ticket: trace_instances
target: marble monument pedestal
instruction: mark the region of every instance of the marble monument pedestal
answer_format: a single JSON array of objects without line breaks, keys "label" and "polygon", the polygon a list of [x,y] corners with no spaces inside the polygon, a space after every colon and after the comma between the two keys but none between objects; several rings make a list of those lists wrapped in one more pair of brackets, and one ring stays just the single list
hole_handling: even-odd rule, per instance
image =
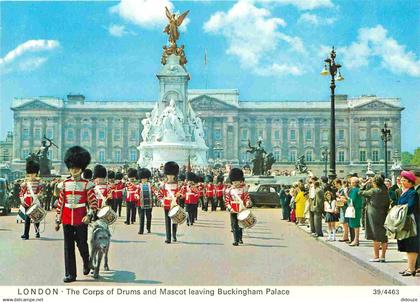
[{"label": "marble monument pedestal", "polygon": [[140,155],[138,162],[137,162],[140,167],[157,168],[169,161],[176,161],[180,166],[189,164],[188,163],[189,156],[191,165],[198,166],[208,166],[206,154],[208,147],[201,146],[194,142],[142,142],[138,148]]}]

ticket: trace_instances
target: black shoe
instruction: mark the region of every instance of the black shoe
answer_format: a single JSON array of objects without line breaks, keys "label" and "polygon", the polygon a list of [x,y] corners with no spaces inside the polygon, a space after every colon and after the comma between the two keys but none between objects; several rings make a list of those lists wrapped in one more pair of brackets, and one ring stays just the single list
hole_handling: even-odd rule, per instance
[{"label": "black shoe", "polygon": [[148,230],[148,233],[151,233],[151,230]]},{"label": "black shoe", "polygon": [[124,223],[127,225],[131,224],[130,223],[126,221]]},{"label": "black shoe", "polygon": [[138,234],[143,234],[143,232],[139,231]]},{"label": "black shoe", "polygon": [[175,236],[173,239],[173,242],[177,242],[177,238]]},{"label": "black shoe", "polygon": [[241,240],[239,240],[239,244],[243,244],[243,241]]},{"label": "black shoe", "polygon": [[36,235],[36,238],[40,238],[40,234],[38,232]]},{"label": "black shoe", "polygon": [[64,283],[68,283],[76,281],[76,278],[74,277],[66,276],[63,280]]},{"label": "black shoe", "polygon": [[165,240],[165,243],[170,244],[172,242],[169,240]]},{"label": "black shoe", "polygon": [[238,246],[238,242],[234,242],[233,245],[234,246]]},{"label": "black shoe", "polygon": [[402,274],[400,275],[403,276],[414,276],[412,277],[416,276],[416,271],[413,271],[413,272],[406,270],[408,271],[406,271]]},{"label": "black shoe", "polygon": [[24,240],[28,240],[29,238],[30,237],[22,236],[20,237]]},{"label": "black shoe", "polygon": [[83,271],[83,275],[88,275],[89,274],[91,270],[90,271],[90,267],[88,267],[84,266]]}]

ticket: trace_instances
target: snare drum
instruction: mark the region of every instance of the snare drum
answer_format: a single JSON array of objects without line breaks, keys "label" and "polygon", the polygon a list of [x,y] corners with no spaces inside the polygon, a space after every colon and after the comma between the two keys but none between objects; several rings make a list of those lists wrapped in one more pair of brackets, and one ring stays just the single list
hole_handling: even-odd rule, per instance
[{"label": "snare drum", "polygon": [[238,221],[239,226],[244,229],[245,228],[252,228],[257,222],[257,220],[254,214],[248,209],[242,211],[237,215]]},{"label": "snare drum", "polygon": [[34,204],[30,207],[28,209],[26,212],[26,215],[30,217],[34,223],[40,223],[45,217],[47,213],[38,203]]},{"label": "snare drum", "polygon": [[116,213],[112,209],[110,206],[103,206],[99,211],[97,215],[97,217],[105,222],[109,225],[113,224],[117,219],[118,217]]},{"label": "snare drum", "polygon": [[171,219],[173,223],[177,224],[181,224],[185,222],[187,216],[185,210],[181,207],[178,205],[174,207],[169,211],[168,215]]}]

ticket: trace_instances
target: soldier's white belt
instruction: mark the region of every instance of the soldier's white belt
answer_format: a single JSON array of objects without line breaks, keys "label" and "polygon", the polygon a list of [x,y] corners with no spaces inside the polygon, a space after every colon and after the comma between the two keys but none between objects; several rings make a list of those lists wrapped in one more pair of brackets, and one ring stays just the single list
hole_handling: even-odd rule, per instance
[{"label": "soldier's white belt", "polygon": [[67,202],[64,206],[71,209],[81,208],[86,206],[86,203],[76,204],[67,204]]}]

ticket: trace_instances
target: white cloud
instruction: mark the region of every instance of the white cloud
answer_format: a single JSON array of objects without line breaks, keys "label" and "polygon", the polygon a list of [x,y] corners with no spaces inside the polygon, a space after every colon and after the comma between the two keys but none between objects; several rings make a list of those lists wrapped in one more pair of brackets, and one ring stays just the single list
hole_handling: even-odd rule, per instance
[{"label": "white cloud", "polygon": [[311,10],[324,7],[332,8],[334,6],[331,0],[260,0],[257,2],[272,2],[276,4],[287,5],[292,5],[296,7],[301,10]]},{"label": "white cloud", "polygon": [[42,65],[47,61],[47,58],[45,57],[36,57],[34,58],[29,58],[25,60],[24,60],[18,64],[18,68],[22,71],[31,71],[36,69]]},{"label": "white cloud", "polygon": [[[174,8],[174,6],[171,1],[167,0],[121,0],[120,3],[110,8],[110,13],[115,13],[125,20],[143,28],[150,29],[159,29],[164,27],[167,23],[167,18],[165,14],[165,6],[172,12]],[[186,18],[180,28],[180,31],[186,31],[186,27],[189,22],[189,18]]]},{"label": "white cloud", "polygon": [[110,35],[117,37],[121,37],[129,33],[126,30],[124,25],[119,25],[113,24],[108,27],[108,32],[109,30]]},{"label": "white cloud", "polygon": [[299,37],[294,37],[278,31],[287,25],[285,21],[281,18],[271,16],[271,12],[265,8],[258,8],[250,1],[240,0],[227,12],[217,12],[211,16],[209,20],[204,24],[204,30],[209,33],[221,35],[226,38],[228,45],[226,53],[237,57],[242,67],[250,70],[260,75],[301,74],[302,70],[295,64],[296,68],[288,68],[290,63],[279,62],[281,55],[289,51],[293,51],[301,54],[305,53],[304,45]]},{"label": "white cloud", "polygon": [[55,40],[29,40],[21,44],[11,51],[6,54],[7,55],[0,59],[0,65],[6,64],[10,64],[17,59],[27,53],[32,52],[36,52],[52,50],[60,46],[59,42]]},{"label": "white cloud", "polygon": [[312,25],[329,25],[333,24],[336,20],[335,18],[323,18],[315,14],[307,13],[303,13],[298,20],[298,23],[300,23]]},{"label": "white cloud", "polygon": [[407,74],[411,76],[420,76],[420,60],[417,59],[416,54],[411,51],[407,51],[405,45],[401,45],[393,38],[389,36],[387,31],[382,25],[377,25],[376,27],[359,29],[357,40],[348,46],[340,48],[343,54],[343,62],[345,66],[351,69],[369,65],[369,59],[375,57],[379,58],[383,67],[397,74]]}]

